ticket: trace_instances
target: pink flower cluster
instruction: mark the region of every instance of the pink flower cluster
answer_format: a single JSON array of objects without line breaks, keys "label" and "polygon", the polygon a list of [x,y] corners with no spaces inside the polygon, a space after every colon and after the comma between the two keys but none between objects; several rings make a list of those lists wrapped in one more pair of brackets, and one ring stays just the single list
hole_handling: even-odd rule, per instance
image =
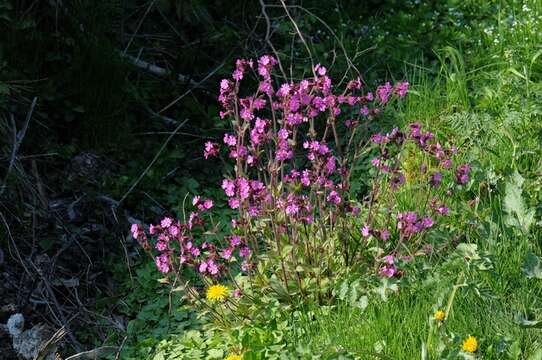
[{"label": "pink flower cluster", "polygon": [[462,164],[457,167],[455,174],[457,183],[463,185],[467,184],[470,178],[469,175],[470,171],[470,167],[469,164]]},{"label": "pink flower cluster", "polygon": [[382,104],[386,104],[389,100],[391,95],[394,94],[398,95],[399,97],[403,97],[407,94],[409,86],[409,82],[397,82],[394,87],[388,82],[382,86],[378,87],[377,91],[377,98]]},{"label": "pink flower cluster", "polygon": [[264,209],[266,205],[270,205],[272,200],[263,182],[256,180],[249,180],[243,177],[232,180],[228,179],[224,179],[222,183],[222,188],[228,198],[228,204],[233,209],[237,209],[241,207],[247,211],[250,216],[259,216],[260,211]]},{"label": "pink flower cluster", "polygon": [[455,145],[453,145],[448,148],[446,148],[438,142],[433,142],[434,138],[434,134],[428,131],[421,131],[421,124],[417,123],[414,123],[410,125],[411,132],[409,137],[422,149],[427,153],[431,155],[439,164],[442,169],[450,169],[452,165],[451,157],[457,153],[457,149]]},{"label": "pink flower cluster", "polygon": [[[195,209],[184,222],[165,217],[158,225],[151,225],[148,234],[138,225],[132,228],[132,235],[149,250],[156,254],[155,261],[160,272],[179,272],[181,267],[190,268],[203,276],[216,277],[223,275],[240,258],[242,272],[253,268],[261,244],[269,256],[276,248],[281,266],[276,268],[288,289],[288,273],[279,245],[284,242],[295,248],[291,254],[307,257],[306,262],[319,262],[320,255],[328,259],[344,256],[346,263],[356,256],[348,253],[349,245],[322,246],[321,240],[328,233],[339,231],[335,226],[349,222],[356,227],[361,211],[351,197],[350,177],[367,139],[359,134],[365,129],[360,124],[367,123],[383,113],[382,109],[395,99],[406,96],[409,86],[408,82],[386,83],[378,87],[375,92],[368,91],[360,78],[350,80],[343,89],[337,90],[327,69],[318,63],[314,68],[311,76],[297,81],[280,80],[272,75],[278,61],[273,56],[265,55],[256,60],[237,60],[231,77],[221,80],[218,99],[221,106],[220,117],[232,124],[232,130],[224,135],[221,144],[211,141],[205,143],[203,154],[206,159],[220,155],[222,149],[233,164],[233,174],[224,179],[221,185],[230,208],[237,211],[232,223],[235,234],[225,237],[222,243],[200,241],[205,231],[205,214],[214,206],[213,201],[196,196],[192,203]],[[395,128],[387,135],[375,134],[371,140],[381,148],[380,156],[372,161],[373,165],[388,176],[390,186],[396,190],[406,181],[403,172],[393,161],[394,153],[387,146],[392,144],[400,146],[408,139],[444,162],[449,156],[449,152],[433,142],[433,135],[413,125],[409,136]],[[433,220],[428,216],[420,218],[413,212],[397,214],[397,231],[404,237],[410,237],[433,226]],[[392,247],[396,230],[376,225],[371,219],[360,230],[363,238],[375,237],[383,241],[385,247]],[[379,274],[390,277],[395,276],[397,272],[393,254],[386,257]],[[241,90],[242,84],[250,74],[257,74],[255,92],[247,94]],[[430,180],[434,187],[438,187],[442,179],[435,172]],[[333,253],[322,255],[323,248]],[[459,176],[465,176],[465,170],[461,168]]]},{"label": "pink flower cluster", "polygon": [[432,218],[427,216],[422,218],[420,218],[415,212],[410,211],[406,212],[397,214],[397,221],[398,219],[397,227],[404,238],[409,238],[418,233],[430,228],[435,224]]},{"label": "pink flower cluster", "polygon": [[384,264],[380,267],[379,274],[383,277],[391,278],[397,274],[397,269],[395,265],[394,256],[392,255],[386,255],[382,260]]},{"label": "pink flower cluster", "polygon": [[276,205],[278,209],[283,209],[286,215],[293,221],[301,221],[309,224],[313,222],[313,213],[312,215],[313,206],[308,196],[306,195],[297,195],[293,193],[289,193],[286,197],[286,199],[280,198],[277,201]]},{"label": "pink flower cluster", "polygon": [[227,268],[225,263],[232,259],[235,251],[238,251],[239,256],[245,259],[241,266],[245,271],[251,268],[250,257],[251,251],[246,242],[236,235],[230,236],[227,247],[223,249],[218,249],[215,244],[208,242],[199,242],[192,231],[197,227],[204,227],[202,214],[213,207],[213,201],[196,196],[191,203],[198,210],[191,213],[188,222],[183,223],[170,217],[163,218],[159,224],[149,226],[148,235],[140,224],[133,224],[131,228],[132,237],[142,244],[146,250],[151,250],[150,237],[153,241],[156,252],[155,263],[160,272],[165,273],[178,270],[182,267],[192,267],[203,276],[217,277],[221,276]]},{"label": "pink flower cluster", "polygon": [[379,230],[375,229],[371,229],[368,225],[364,225],[361,230],[361,234],[363,237],[367,237],[372,236],[379,238],[384,241],[388,240],[391,234],[387,229],[383,229]]},{"label": "pink flower cluster", "polygon": [[[420,123],[412,123],[409,127],[411,132],[407,135],[395,128],[389,133],[384,135],[379,133],[372,135],[371,140],[373,143],[379,145],[380,152],[380,156],[376,157],[371,160],[372,165],[382,172],[390,174],[390,187],[395,190],[404,183],[404,177],[400,169],[400,163],[394,162],[394,156],[400,151],[400,147],[407,142],[412,142],[428,156],[438,169],[430,173],[428,179],[428,183],[431,187],[436,189],[440,187],[444,179],[445,173],[452,169],[452,158],[457,152],[458,148],[454,145],[447,147],[435,141],[435,135],[429,131],[423,131]],[[459,184],[465,185],[469,179],[470,167],[467,163],[457,167],[455,174],[455,181]],[[427,165],[423,164],[420,170],[422,174],[427,172]],[[389,145],[394,145],[399,148],[396,150],[392,150]]]},{"label": "pink flower cluster", "polygon": [[208,142],[205,143],[204,151],[204,155],[205,159],[208,159],[210,157],[214,157],[218,155],[219,153],[219,145],[216,143],[208,141]]},{"label": "pink flower cluster", "polygon": [[[223,140],[229,151],[229,157],[241,161],[237,166],[259,167],[266,166],[271,175],[280,168],[291,168],[281,181],[293,183],[299,181],[306,187],[316,187],[324,194],[328,203],[336,206],[344,202],[343,192],[347,190],[344,183],[338,183],[330,177],[336,174],[338,159],[324,139],[318,141],[311,134],[303,140],[299,139],[302,134],[301,126],[308,124],[322,114],[334,119],[344,111],[343,107],[349,107],[360,116],[370,116],[378,114],[381,106],[387,103],[391,95],[402,97],[406,95],[409,83],[397,83],[394,87],[389,83],[378,89],[378,102],[371,92],[364,94],[355,93],[363,90],[363,85],[360,79],[353,80],[348,83],[345,91],[337,95],[333,94],[332,80],[327,74],[327,69],[319,64],[314,67],[315,77],[295,82],[283,83],[275,89],[271,77],[274,66],[279,62],[271,56],[265,55],[257,60],[258,73],[261,77],[257,90],[254,95],[242,98],[238,96],[239,85],[247,69],[253,67],[254,60],[238,60],[232,78],[221,80],[219,101],[222,105],[221,118],[228,116],[234,119],[234,134],[225,134]],[[259,180],[255,183],[244,174],[234,179],[225,179],[222,184],[231,208],[248,211],[252,217],[264,213],[266,209],[275,204],[294,220],[312,221],[313,207],[308,205],[311,201],[306,195],[290,194],[286,192],[277,196],[273,199]],[[297,153],[303,150],[310,163],[311,167],[298,170],[294,163]],[[205,145],[204,154],[206,158],[217,154],[215,143],[210,142]],[[347,129],[355,126],[359,121],[348,119]],[[397,183],[403,182],[402,177],[397,177]],[[270,110],[273,116],[268,118]],[[302,143],[302,147],[295,146]]]},{"label": "pink flower cluster", "polygon": [[[389,82],[377,89],[377,98],[370,92],[355,95],[354,91],[361,91],[363,86],[360,79],[350,81],[343,93],[336,95],[332,92],[332,80],[327,74],[327,69],[319,64],[314,67],[315,78],[309,79],[304,79],[298,82],[282,83],[275,91],[271,76],[273,68],[278,62],[273,56],[265,55],[257,60],[258,73],[262,78],[259,83],[257,92],[253,96],[238,98],[238,87],[247,69],[253,67],[254,60],[237,60],[236,67],[231,79],[223,79],[220,84],[220,90],[219,101],[223,108],[220,112],[220,117],[224,118],[228,116],[241,119],[246,122],[254,121],[249,131],[250,135],[248,143],[244,143],[243,138],[238,145],[236,139],[224,138],[225,142],[230,148],[230,157],[236,158],[240,156],[247,159],[253,164],[258,157],[259,147],[274,139],[277,147],[275,151],[276,159],[280,161],[293,159],[294,151],[291,147],[291,135],[297,127],[315,118],[320,114],[325,113],[334,118],[343,112],[342,106],[355,107],[357,114],[366,116],[379,114],[380,106],[387,104],[392,94],[401,97],[406,96],[409,84],[405,82],[399,82],[393,86]],[[272,110],[281,112],[281,129],[275,129],[270,135],[270,128],[271,120],[265,118],[266,107],[268,103]],[[207,157],[216,155],[214,143],[207,143],[204,153]],[[345,123],[350,126],[360,123],[349,118]],[[263,112],[258,116],[254,114],[258,111]]]},{"label": "pink flower cluster", "polygon": [[438,198],[434,197],[430,202],[430,208],[438,214],[441,215],[448,215],[449,211],[448,207],[443,203],[445,202],[440,202]]},{"label": "pink flower cluster", "polygon": [[[427,204],[432,215],[421,215],[413,211],[397,212],[396,217],[396,227],[398,231],[400,241],[412,239],[416,236],[423,237],[426,232],[436,224],[434,219],[439,216],[449,215],[450,211],[445,202],[440,197],[442,190],[436,191],[445,185],[444,193],[446,198],[450,198],[454,190],[454,182],[463,185],[469,181],[470,166],[467,164],[459,165],[453,173],[452,159],[458,150],[455,145],[445,146],[437,141],[434,134],[429,131],[424,131],[419,123],[414,123],[409,126],[409,132],[404,133],[396,128],[386,134],[377,133],[371,136],[371,141],[378,147],[379,155],[371,160],[372,165],[378,169],[383,178],[387,178],[390,188],[395,191],[405,182],[401,159],[404,147],[409,144],[413,144],[415,149],[421,150],[423,154],[423,160],[418,172],[422,178],[427,177],[427,188],[421,184],[411,184],[414,189],[423,189],[425,198],[430,199]],[[386,277],[397,276],[397,269],[391,254],[384,258],[385,265],[381,266],[380,275]],[[396,90],[390,90],[390,86],[383,86],[377,92],[377,98],[385,99],[387,94]],[[364,226],[361,232],[363,237],[371,235],[377,237],[379,233]],[[405,151],[410,153],[412,145]],[[429,244],[425,244],[426,248],[430,248]]]}]

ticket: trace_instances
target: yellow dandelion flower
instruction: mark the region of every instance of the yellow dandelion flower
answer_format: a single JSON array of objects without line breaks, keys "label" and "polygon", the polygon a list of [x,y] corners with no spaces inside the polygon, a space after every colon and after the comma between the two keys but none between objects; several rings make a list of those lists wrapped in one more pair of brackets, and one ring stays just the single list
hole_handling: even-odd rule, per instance
[{"label": "yellow dandelion flower", "polygon": [[463,342],[461,347],[464,352],[473,353],[478,349],[478,343],[476,338],[472,336],[468,336]]},{"label": "yellow dandelion flower", "polygon": [[446,313],[442,310],[437,310],[434,314],[434,319],[438,321],[443,321],[445,319],[446,315]]},{"label": "yellow dandelion flower", "polygon": [[206,294],[207,299],[211,301],[222,301],[227,297],[229,292],[227,287],[223,286],[224,285],[216,284],[218,285],[213,285],[208,288]]},{"label": "yellow dandelion flower", "polygon": [[224,359],[227,360],[242,360],[242,356],[240,355],[235,354],[231,354],[229,355]]}]

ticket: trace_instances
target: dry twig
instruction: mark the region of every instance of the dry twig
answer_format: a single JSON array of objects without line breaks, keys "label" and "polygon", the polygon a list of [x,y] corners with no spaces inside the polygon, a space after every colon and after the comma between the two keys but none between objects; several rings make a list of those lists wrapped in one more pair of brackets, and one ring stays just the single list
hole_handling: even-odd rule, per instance
[{"label": "dry twig", "polygon": [[13,143],[10,161],[0,191],[0,197],[7,186],[7,181],[16,159],[18,150],[24,138],[34,111],[37,101],[37,97],[34,97],[29,110],[26,117],[23,127],[20,132],[17,132],[15,123],[12,113],[10,116],[13,129]]}]

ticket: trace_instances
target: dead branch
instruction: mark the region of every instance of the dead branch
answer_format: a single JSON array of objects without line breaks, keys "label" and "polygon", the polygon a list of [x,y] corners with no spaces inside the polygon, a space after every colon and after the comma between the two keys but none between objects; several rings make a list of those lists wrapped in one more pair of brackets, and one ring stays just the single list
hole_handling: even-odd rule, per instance
[{"label": "dead branch", "polygon": [[34,97],[29,110],[26,117],[23,127],[19,133],[17,131],[14,119],[12,113],[10,116],[12,124],[13,130],[13,143],[10,161],[9,165],[0,190],[0,194],[1,196],[7,186],[7,181],[11,171],[15,163],[17,157],[17,153],[20,146],[28,128],[29,123],[32,117],[33,112],[37,102],[37,97]]},{"label": "dead branch", "polygon": [[115,354],[119,348],[115,346],[104,346],[95,349],[79,353],[71,356],[64,360],[90,360],[102,358],[108,355]]},{"label": "dead branch", "polygon": [[65,331],[73,346],[77,351],[81,351],[81,346],[73,334],[69,327],[69,322],[64,315],[62,308],[59,303],[47,278],[39,268],[31,261],[29,261],[32,266],[43,282],[49,297],[52,301],[55,307],[60,318],[61,326]]},{"label": "dead branch", "polygon": [[297,24],[291,15],[284,1],[285,0],[280,0],[281,3],[289,19],[293,25],[305,48],[306,49],[311,62],[311,66],[314,77],[318,77],[317,76],[315,69],[314,59],[313,58],[312,53],[304,37]]},{"label": "dead branch", "polygon": [[38,353],[35,357],[34,360],[44,360],[50,353],[56,349],[56,344],[62,340],[66,334],[66,331],[64,327],[62,327],[54,333],[44,344],[42,344],[40,349]]},{"label": "dead branch", "polygon": [[125,55],[133,40],[136,34],[137,34],[145,19],[156,2],[156,0],[153,0],[149,5],[146,10],[143,16],[137,26],[134,32],[122,54]]},{"label": "dead branch", "polygon": [[266,31],[265,40],[268,45],[272,50],[278,63],[279,67],[280,70],[284,77],[284,79],[287,79],[287,77],[283,67],[278,53],[270,39],[271,37],[271,22],[266,10],[267,5],[265,4],[264,0],[259,0],[261,8],[261,13],[265,20],[266,24]]},{"label": "dead branch", "polygon": [[[172,72],[166,69],[156,65],[150,63],[128,54],[120,53],[120,55],[130,61],[133,65],[154,75],[161,77],[166,77],[171,76]],[[199,87],[202,82],[197,82],[182,74],[177,74],[176,77],[177,80],[184,83],[187,83],[194,87]]]},{"label": "dead branch", "polygon": [[[158,112],[158,114],[160,114],[171,107],[172,106],[183,98],[190,93],[196,88],[206,81],[225,65],[226,60],[225,60],[215,68],[200,81],[196,83],[193,88],[189,89],[184,93],[180,96],[174,100]],[[231,53],[226,57],[226,59],[230,57]]]},{"label": "dead branch", "polygon": [[186,123],[190,119],[187,119],[180,124],[179,124],[175,130],[166,140],[153,159],[149,164],[147,167],[141,174],[138,178],[131,186],[128,190],[122,197],[119,201],[119,204],[123,202],[124,200],[131,192],[137,185],[146,174],[158,158],[165,148],[169,142],[173,137],[177,131],[181,129]]}]

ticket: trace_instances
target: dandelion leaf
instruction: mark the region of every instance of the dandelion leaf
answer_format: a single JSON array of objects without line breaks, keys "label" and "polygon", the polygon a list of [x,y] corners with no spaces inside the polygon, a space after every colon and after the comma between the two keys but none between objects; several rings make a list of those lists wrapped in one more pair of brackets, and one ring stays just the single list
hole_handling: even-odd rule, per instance
[{"label": "dandelion leaf", "polygon": [[505,221],[508,225],[518,228],[527,233],[534,220],[535,213],[534,208],[527,208],[522,197],[522,187],[525,179],[516,171],[506,183],[505,192],[505,196],[503,201],[504,209],[507,214]]},{"label": "dandelion leaf", "polygon": [[542,279],[542,268],[540,260],[535,254],[529,251],[526,256],[523,264],[522,269],[528,278]]}]

